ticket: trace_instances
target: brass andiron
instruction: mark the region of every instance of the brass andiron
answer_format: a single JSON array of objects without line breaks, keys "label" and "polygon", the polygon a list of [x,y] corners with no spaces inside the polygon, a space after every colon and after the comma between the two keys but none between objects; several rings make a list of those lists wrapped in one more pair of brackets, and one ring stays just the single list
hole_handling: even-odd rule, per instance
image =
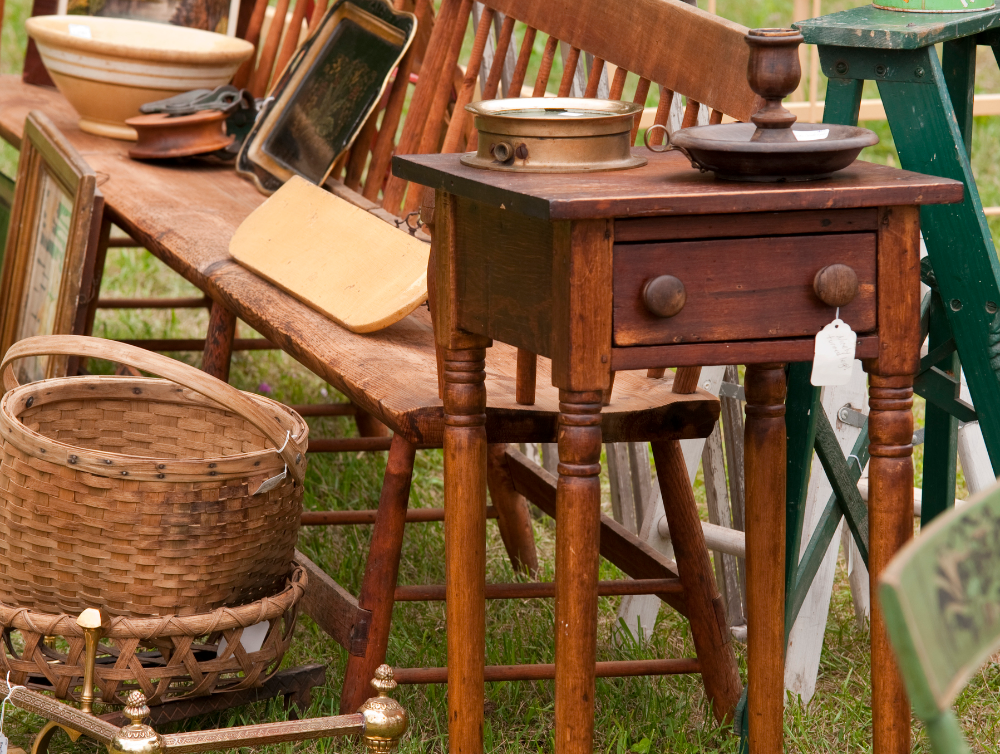
[{"label": "brass andiron", "polygon": [[364,738],[369,754],[383,754],[394,751],[398,747],[399,739],[408,727],[408,714],[397,701],[389,697],[387,693],[396,688],[397,684],[394,680],[392,668],[388,664],[383,664],[376,669],[371,685],[378,693],[377,697],[368,699],[359,710],[365,719]]},{"label": "brass andiron", "polygon": [[80,711],[91,714],[94,698],[94,680],[97,650],[102,631],[102,616],[99,610],[92,608],[88,608],[81,613],[76,622],[83,630],[85,638],[85,657],[83,685],[80,697]]},{"label": "brass andiron", "polygon": [[396,686],[390,665],[382,665],[376,671],[372,684],[378,695],[370,699],[354,714],[161,735],[143,721],[150,713],[145,695],[137,689],[129,693],[124,713],[132,722],[120,729],[102,719],[44,695],[7,682],[0,678],[0,694],[9,694],[14,705],[50,720],[35,738],[31,754],[45,754],[52,734],[62,728],[74,742],[84,734],[107,746],[109,754],[193,754],[199,752],[232,750],[241,747],[361,734],[369,754],[386,754],[395,751],[408,726],[408,713],[387,694]]},{"label": "brass andiron", "polygon": [[157,754],[164,751],[164,742],[162,737],[142,721],[150,714],[145,695],[140,691],[134,690],[129,693],[124,713],[132,722],[128,725],[122,727],[108,745],[109,754]]}]

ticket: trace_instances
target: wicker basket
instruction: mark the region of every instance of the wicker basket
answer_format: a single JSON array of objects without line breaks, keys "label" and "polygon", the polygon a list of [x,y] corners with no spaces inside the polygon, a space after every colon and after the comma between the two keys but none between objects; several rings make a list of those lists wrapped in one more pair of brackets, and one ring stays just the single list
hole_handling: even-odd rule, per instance
[{"label": "wicker basket", "polygon": [[[152,704],[225,691],[234,691],[259,686],[277,670],[292,638],[300,599],[308,582],[304,569],[297,566],[282,593],[236,608],[221,608],[205,614],[151,618],[114,617],[103,626],[103,637],[98,649],[95,679],[105,702],[122,704],[130,691],[139,688]],[[3,630],[4,648],[0,656],[0,677],[10,671],[10,683],[53,692],[61,699],[77,699],[83,681],[84,635],[72,614],[53,615],[0,605],[0,626]],[[244,629],[268,620],[267,633],[259,650],[247,652],[241,641]],[[14,634],[19,633],[24,645],[18,652]],[[217,648],[222,638],[226,643],[221,652]]]},{"label": "wicker basket", "polygon": [[[274,595],[288,577],[299,526],[308,427],[298,414],[272,400],[244,393],[181,362],[117,342],[74,336],[29,337],[11,347],[0,366],[7,391],[0,400],[0,603],[50,614],[77,614],[88,606],[125,617],[197,614]],[[169,378],[88,376],[52,379],[19,386],[9,365],[18,358],[68,354],[113,360]]]}]

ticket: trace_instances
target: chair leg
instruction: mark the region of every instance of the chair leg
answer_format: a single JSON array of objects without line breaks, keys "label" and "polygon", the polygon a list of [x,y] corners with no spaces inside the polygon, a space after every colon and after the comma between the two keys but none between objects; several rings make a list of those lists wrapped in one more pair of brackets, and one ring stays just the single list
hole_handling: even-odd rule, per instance
[{"label": "chair leg", "polygon": [[366,652],[364,657],[349,656],[346,669],[340,704],[340,714],[353,714],[372,693],[369,683],[377,667],[385,661],[401,552],[407,508],[415,456],[415,446],[397,433],[391,443],[365,571],[358,601],[359,607],[371,611],[372,615]]},{"label": "chair leg", "polygon": [[487,483],[490,497],[497,511],[499,530],[514,571],[524,571],[533,576],[537,575],[538,561],[529,508],[526,499],[515,490],[506,459],[507,444],[500,443],[488,445],[487,466]]},{"label": "chair leg", "polygon": [[356,408],[355,420],[360,436],[365,437],[387,437],[391,435],[390,429],[383,423],[360,408]]},{"label": "chair leg", "polygon": [[693,492],[679,441],[658,441],[651,444],[664,506],[675,554],[679,576],[684,588],[689,621],[707,695],[712,702],[716,718],[720,720],[731,717],[742,690],[723,603],[715,583]]},{"label": "chair leg", "polygon": [[210,311],[210,316],[203,354],[203,371],[225,382],[229,382],[229,377],[236,323],[236,315],[217,302],[213,301]]}]

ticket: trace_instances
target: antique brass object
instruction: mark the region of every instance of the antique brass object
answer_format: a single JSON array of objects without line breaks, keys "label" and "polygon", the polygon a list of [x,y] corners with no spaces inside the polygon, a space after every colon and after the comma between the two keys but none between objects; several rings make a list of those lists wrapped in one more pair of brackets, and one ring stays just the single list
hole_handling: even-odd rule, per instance
[{"label": "antique brass object", "polygon": [[490,100],[469,104],[465,108],[475,115],[475,125],[478,131],[478,150],[461,157],[461,163],[474,167],[513,172],[564,173],[591,172],[626,169],[646,165],[646,157],[631,154],[631,134],[635,120],[644,109],[638,104],[618,101],[583,98],[546,97]]},{"label": "antique brass object", "polygon": [[392,668],[384,663],[375,670],[375,678],[370,682],[378,693],[377,697],[368,699],[359,710],[364,717],[364,738],[369,754],[383,754],[394,751],[398,747],[399,739],[408,727],[408,714],[397,701],[388,697],[388,692],[396,688],[397,684],[393,679]]},{"label": "antique brass object", "polygon": [[76,622],[83,629],[85,637],[85,656],[83,685],[80,697],[80,708],[82,712],[91,713],[94,699],[94,694],[93,690],[97,650],[101,634],[102,618],[100,611],[93,608],[88,608],[81,613]]},{"label": "antique brass object", "polygon": [[82,733],[63,724],[53,721],[49,721],[39,732],[35,737],[32,744],[31,754],[45,754],[52,737],[60,728],[65,732],[72,742],[76,742],[81,737]]},{"label": "antique brass object", "polygon": [[[15,706],[49,719],[35,739],[31,754],[46,754],[52,735],[59,729],[64,730],[74,742],[83,734],[107,746],[109,754],[191,754],[208,751],[227,751],[241,747],[351,735],[362,735],[369,754],[387,754],[396,750],[400,738],[408,726],[408,715],[399,703],[389,697],[387,693],[397,686],[390,666],[382,665],[377,669],[372,685],[378,693],[353,714],[160,735],[144,721],[150,712],[145,695],[136,689],[129,693],[124,713],[132,722],[119,729],[107,721],[39,693],[0,679],[0,694],[8,694]],[[91,615],[84,621],[94,622]]]},{"label": "antique brass object", "polygon": [[128,696],[124,713],[131,720],[130,724],[122,727],[108,745],[109,754],[158,754],[165,750],[163,738],[150,727],[142,721],[151,713],[146,703],[146,697],[141,691],[133,690]]}]

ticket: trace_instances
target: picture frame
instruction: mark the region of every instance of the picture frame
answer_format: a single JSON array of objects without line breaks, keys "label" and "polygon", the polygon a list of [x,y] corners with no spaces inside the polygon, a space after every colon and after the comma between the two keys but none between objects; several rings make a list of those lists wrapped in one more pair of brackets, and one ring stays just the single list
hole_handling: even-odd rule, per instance
[{"label": "picture frame", "polygon": [[[94,281],[97,244],[103,212],[103,198],[97,187],[97,175],[50,120],[40,111],[31,111],[26,119],[0,281],[0,354],[21,339],[35,335],[80,334]],[[25,382],[67,375],[69,361],[66,356],[22,360],[17,366],[18,380]]]},{"label": "picture frame", "polygon": [[221,33],[235,37],[240,7],[240,0],[57,0],[56,15],[86,15],[121,18],[171,24]]},{"label": "picture frame", "polygon": [[271,194],[295,174],[316,185],[322,185],[330,175],[336,162],[351,146],[370,115],[375,110],[396,68],[415,36],[417,21],[414,14],[396,10],[384,0],[336,0],[313,33],[302,45],[280,76],[244,142],[237,159],[237,172],[253,181],[262,193]]}]

